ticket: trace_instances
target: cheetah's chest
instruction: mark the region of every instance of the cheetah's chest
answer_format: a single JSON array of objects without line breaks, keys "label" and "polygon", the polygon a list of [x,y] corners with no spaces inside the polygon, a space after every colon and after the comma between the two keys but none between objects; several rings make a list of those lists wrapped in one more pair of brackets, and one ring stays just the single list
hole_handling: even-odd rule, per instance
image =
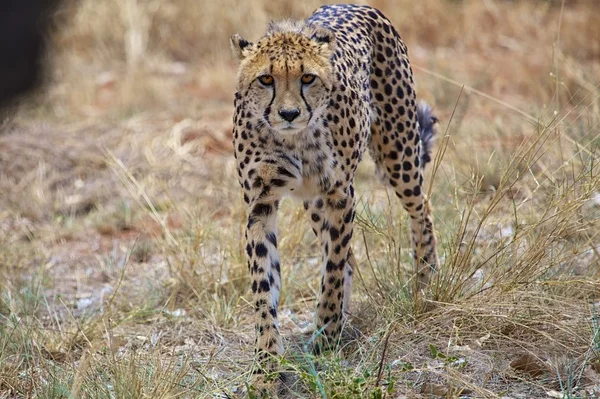
[{"label": "cheetah's chest", "polygon": [[305,201],[317,197],[323,196],[342,186],[343,182],[344,173],[339,169],[339,165],[330,148],[325,145],[318,147],[314,146],[309,149],[303,149],[294,154],[299,166],[299,175],[288,187],[288,194],[292,197]]}]

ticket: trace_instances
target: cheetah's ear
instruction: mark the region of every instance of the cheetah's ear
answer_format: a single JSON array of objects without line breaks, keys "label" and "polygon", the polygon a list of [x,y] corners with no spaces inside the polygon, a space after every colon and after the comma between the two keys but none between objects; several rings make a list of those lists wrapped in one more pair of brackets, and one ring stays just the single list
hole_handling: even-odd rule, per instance
[{"label": "cheetah's ear", "polygon": [[311,40],[312,40],[318,44],[320,49],[320,54],[325,57],[329,58],[332,56],[335,49],[335,34],[330,30],[320,26],[316,26],[314,31],[311,36]]},{"label": "cheetah's ear", "polygon": [[250,54],[253,44],[244,39],[238,34],[231,35],[230,42],[231,48],[234,55],[240,61],[246,58]]}]

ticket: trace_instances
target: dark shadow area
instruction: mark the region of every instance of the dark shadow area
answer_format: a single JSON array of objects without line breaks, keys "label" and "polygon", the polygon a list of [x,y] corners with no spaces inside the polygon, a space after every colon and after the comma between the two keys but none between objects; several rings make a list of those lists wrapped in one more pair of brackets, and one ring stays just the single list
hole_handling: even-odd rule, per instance
[{"label": "dark shadow area", "polygon": [[0,4],[0,110],[12,103],[16,99],[35,90],[41,86],[44,74],[44,65],[47,33],[50,26],[52,16],[59,4],[59,0],[3,0]]}]

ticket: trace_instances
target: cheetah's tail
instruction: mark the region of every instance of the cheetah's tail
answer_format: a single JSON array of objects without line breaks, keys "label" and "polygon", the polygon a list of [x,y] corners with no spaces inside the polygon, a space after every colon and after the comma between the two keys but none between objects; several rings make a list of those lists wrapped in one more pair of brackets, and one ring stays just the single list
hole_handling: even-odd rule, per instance
[{"label": "cheetah's tail", "polygon": [[432,113],[431,107],[425,101],[420,101],[417,106],[417,117],[420,128],[419,132],[421,141],[421,162],[423,167],[432,160],[431,156],[433,143],[435,134],[435,124],[439,121]]}]

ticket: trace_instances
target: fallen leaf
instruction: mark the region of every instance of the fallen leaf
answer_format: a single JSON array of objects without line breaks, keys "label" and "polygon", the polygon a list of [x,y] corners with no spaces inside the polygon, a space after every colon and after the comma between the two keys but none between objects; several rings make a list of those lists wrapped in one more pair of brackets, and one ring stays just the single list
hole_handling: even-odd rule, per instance
[{"label": "fallen leaf", "polygon": [[487,334],[483,336],[478,339],[475,340],[475,343],[480,347],[482,347],[485,341],[489,339],[491,335],[489,334],[491,333],[487,333]]},{"label": "fallen leaf", "polygon": [[597,359],[591,363],[591,367],[596,373],[600,373],[600,360],[598,359]]},{"label": "fallen leaf", "polygon": [[52,360],[58,362],[64,362],[67,360],[67,356],[65,353],[58,351],[50,351],[42,348],[41,353],[44,358]]},{"label": "fallen leaf", "polygon": [[585,367],[580,383],[580,384],[585,385],[589,385],[596,386],[600,387],[600,376],[598,373],[597,369],[593,366],[597,364],[598,363],[595,363],[590,366]]},{"label": "fallen leaf", "polygon": [[429,383],[424,383],[421,387],[421,393],[423,394],[432,395],[440,397],[444,397],[448,394],[448,390],[445,386],[437,384]]},{"label": "fallen leaf", "polygon": [[511,368],[517,371],[528,374],[533,377],[538,377],[542,375],[548,371],[547,366],[536,357],[530,353],[521,355],[511,362],[510,365]]}]

